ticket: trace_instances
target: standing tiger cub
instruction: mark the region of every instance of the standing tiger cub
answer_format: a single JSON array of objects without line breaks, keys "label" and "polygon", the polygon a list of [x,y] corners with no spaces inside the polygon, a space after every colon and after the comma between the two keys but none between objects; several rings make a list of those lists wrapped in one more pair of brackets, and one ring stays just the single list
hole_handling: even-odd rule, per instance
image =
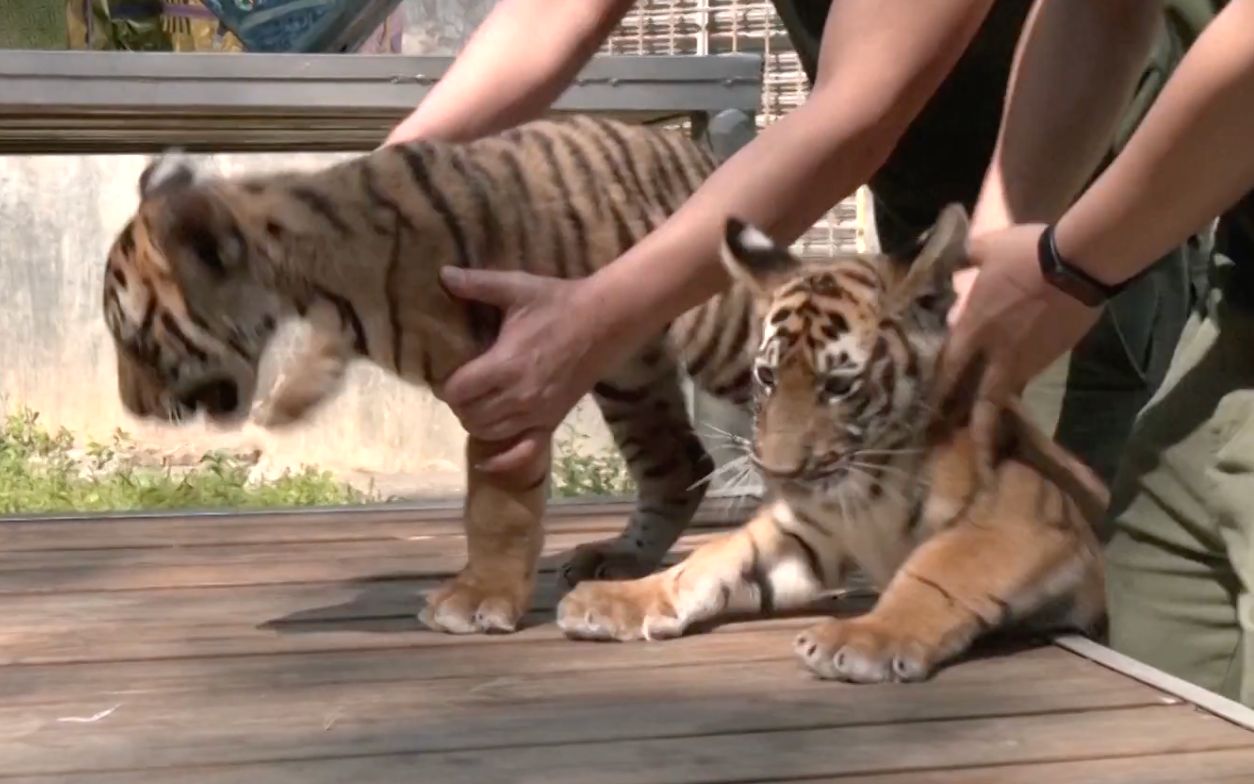
[{"label": "standing tiger cub", "polygon": [[964,652],[978,635],[1012,624],[1058,624],[1088,629],[1104,618],[1104,577],[1094,525],[1108,502],[1102,482],[1014,410],[1007,412],[995,464],[980,472],[967,427],[971,400],[957,405],[965,410],[934,412],[928,398],[947,330],[946,315],[954,300],[950,276],[964,262],[967,221],[961,206],[947,207],[913,258],[855,257],[804,264],[754,228],[730,220],[722,257],[734,280],[754,294],[762,324],[756,363],[756,429],[751,457],[767,484],[768,500],[753,519],[739,530],[698,548],[685,560],[666,571],[632,581],[582,582],[558,606],[559,625],[572,637],[621,640],[678,636],[695,623],[727,613],[797,608],[840,586],[850,565],[857,564],[882,590],[876,606],[861,618],[825,620],[797,637],[796,652],[807,667],[823,678],[862,682],[924,679],[940,664]]},{"label": "standing tiger cub", "polygon": [[[486,347],[496,334],[500,313],[452,299],[437,282],[441,265],[511,269],[568,278],[584,276],[616,258],[670,215],[700,184],[715,165],[706,150],[679,133],[585,117],[532,123],[464,145],[427,142],[387,147],[318,171],[229,178],[204,176],[173,157],[158,160],[140,176],[140,205],[109,250],[103,293],[103,314],[115,343],[120,399],[134,414],[176,421],[202,409],[214,420],[242,421],[253,407],[259,361],[280,320],[302,317],[311,328],[309,341],[290,359],[256,417],[272,427],[299,420],[337,390],[349,361],[364,359],[437,393],[451,373]],[[622,535],[578,549],[562,574],[572,584],[589,577],[636,577],[651,572],[688,523],[701,500],[712,461],[692,430],[681,389],[680,367],[710,392],[747,404],[752,394],[751,362],[757,326],[748,290],[738,287],[673,321],[671,328],[594,388],[594,396],[639,487],[637,505]],[[468,542],[468,566],[428,599],[422,618],[432,628],[457,633],[512,630],[530,602],[541,544],[549,459],[546,455],[525,470],[504,477],[470,470],[464,515]],[[491,446],[471,439],[467,446],[470,467],[490,453]]]}]

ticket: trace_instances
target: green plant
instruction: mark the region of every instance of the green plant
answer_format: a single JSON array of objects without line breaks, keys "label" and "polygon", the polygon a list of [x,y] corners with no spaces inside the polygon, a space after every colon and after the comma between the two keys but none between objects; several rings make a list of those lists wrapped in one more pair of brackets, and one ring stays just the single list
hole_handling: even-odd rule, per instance
[{"label": "green plant", "polygon": [[63,428],[52,434],[40,425],[37,412],[22,409],[6,415],[0,434],[0,514],[70,511],[96,511],[222,507],[249,508],[351,504],[378,500],[372,495],[335,480],[331,473],[307,466],[268,480],[250,480],[251,463],[237,456],[216,452],[206,453],[197,465],[180,471],[167,464],[157,468],[137,467],[128,456],[134,452],[131,436],[118,429],[108,444],[89,442],[81,455],[75,452],[73,435]]},{"label": "green plant", "polygon": [[586,447],[581,448],[587,440],[586,436],[567,425],[567,437],[555,440],[555,452],[552,477],[553,494],[561,497],[632,495],[635,491],[635,483],[624,460],[617,451],[590,454]]}]

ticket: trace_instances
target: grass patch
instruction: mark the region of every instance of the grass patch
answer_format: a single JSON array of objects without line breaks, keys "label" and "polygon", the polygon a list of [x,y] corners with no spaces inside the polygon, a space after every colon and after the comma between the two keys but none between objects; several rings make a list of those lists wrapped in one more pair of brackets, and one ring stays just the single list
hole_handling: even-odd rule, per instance
[{"label": "grass patch", "polygon": [[72,434],[64,429],[52,433],[40,425],[37,413],[24,409],[8,415],[0,429],[0,515],[71,511],[117,511],[147,509],[210,508],[264,508],[350,504],[376,501],[375,497],[336,480],[330,473],[310,466],[271,479],[251,480],[251,463],[243,458],[220,452],[206,452],[195,467],[176,469],[169,465],[159,468],[137,466],[128,456],[135,452],[130,436],[119,429],[108,444],[91,442],[85,450],[76,450]]},{"label": "grass patch", "polygon": [[635,496],[636,485],[623,458],[617,451],[603,452],[596,455],[583,446],[588,437],[567,425],[567,436],[555,440],[552,479],[552,494],[557,497],[606,496]]}]

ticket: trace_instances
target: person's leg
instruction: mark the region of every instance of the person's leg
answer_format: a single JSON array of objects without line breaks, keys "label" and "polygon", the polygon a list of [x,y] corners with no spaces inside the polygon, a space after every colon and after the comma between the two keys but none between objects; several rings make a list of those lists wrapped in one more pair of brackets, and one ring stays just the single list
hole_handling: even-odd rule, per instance
[{"label": "person's leg", "polygon": [[1243,682],[1254,676],[1254,669],[1244,661],[1254,652],[1250,608],[1251,570],[1250,535],[1254,527],[1254,357],[1254,310],[1232,302],[1231,265],[1225,262],[1216,272],[1218,287],[1207,296],[1206,307],[1191,320],[1161,387],[1138,418],[1114,483],[1111,513],[1113,533],[1107,552],[1110,645],[1123,653],[1221,694],[1254,704],[1254,688]]}]

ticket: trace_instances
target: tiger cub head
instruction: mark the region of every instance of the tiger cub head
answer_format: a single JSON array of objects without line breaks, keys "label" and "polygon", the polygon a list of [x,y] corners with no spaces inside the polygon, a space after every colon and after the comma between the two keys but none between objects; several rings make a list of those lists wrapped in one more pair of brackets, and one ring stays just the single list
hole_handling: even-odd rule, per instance
[{"label": "tiger cub head", "polygon": [[117,236],[108,253],[103,288],[104,317],[116,348],[119,392],[125,408],[137,416],[178,421],[202,409],[213,421],[236,422],[246,416],[256,388],[259,359],[281,313],[278,300],[250,274],[250,247],[232,204],[230,186],[225,181],[200,177],[185,158],[168,155],[153,161],[139,179],[140,203],[136,213]]},{"label": "tiger cub head", "polygon": [[874,497],[879,489],[868,469],[897,460],[893,456],[918,451],[920,435],[929,423],[929,391],[947,331],[946,314],[955,300],[951,275],[966,262],[967,218],[962,206],[952,205],[942,211],[935,226],[902,256],[849,256],[805,262],[754,227],[733,218],[727,222],[721,256],[732,277],[752,293],[762,320],[762,338],[754,362],[756,422],[751,457],[769,486],[791,490],[846,493],[860,488]]}]

